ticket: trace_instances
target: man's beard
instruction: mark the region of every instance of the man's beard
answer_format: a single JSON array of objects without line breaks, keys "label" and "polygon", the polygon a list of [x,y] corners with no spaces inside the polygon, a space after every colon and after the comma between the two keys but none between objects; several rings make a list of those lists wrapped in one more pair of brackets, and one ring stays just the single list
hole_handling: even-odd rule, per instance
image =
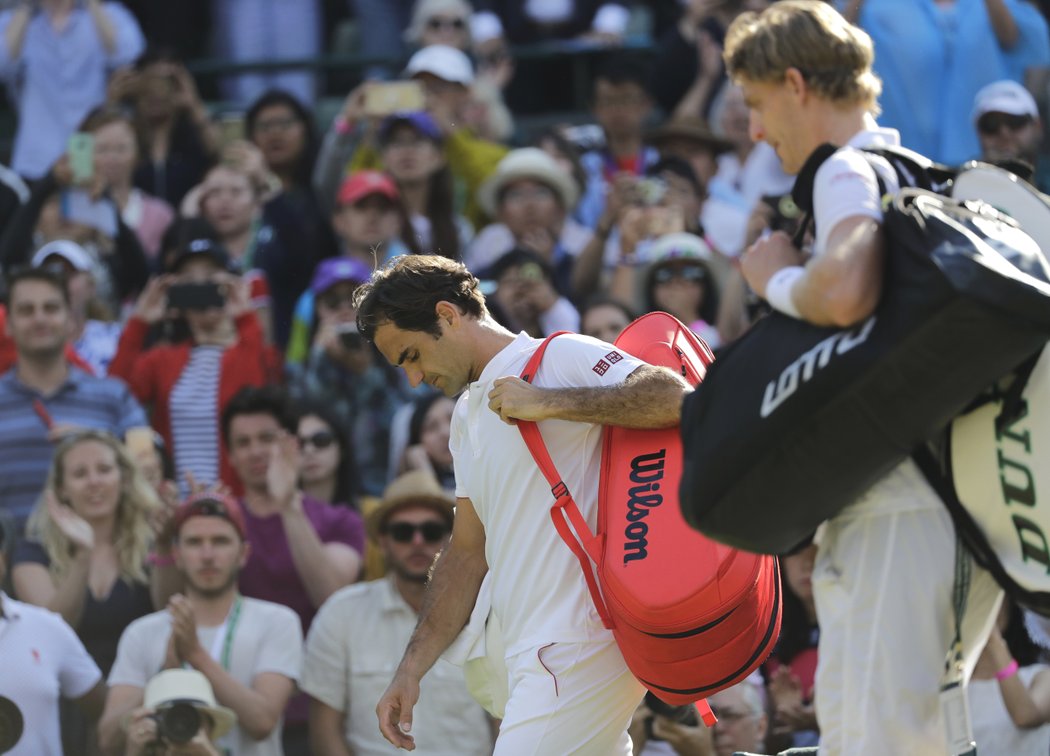
[{"label": "man's beard", "polygon": [[187,586],[195,593],[203,598],[210,599],[219,598],[228,592],[231,588],[237,584],[239,577],[239,570],[232,570],[227,580],[217,587],[202,587],[196,584],[188,574],[186,577]]}]

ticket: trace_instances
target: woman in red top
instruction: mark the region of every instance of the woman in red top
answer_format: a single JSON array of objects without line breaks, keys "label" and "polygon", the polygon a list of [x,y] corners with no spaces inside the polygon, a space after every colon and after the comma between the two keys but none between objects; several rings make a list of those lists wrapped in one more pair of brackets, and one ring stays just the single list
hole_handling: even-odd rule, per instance
[{"label": "woman in red top", "polygon": [[[152,424],[172,451],[178,481],[188,494],[187,474],[203,485],[220,480],[235,491],[239,489],[238,479],[229,465],[219,425],[221,413],[229,399],[245,386],[260,386],[280,380],[279,362],[271,347],[267,346],[257,317],[250,303],[248,282],[226,270],[225,253],[212,239],[196,239],[187,244],[172,266],[173,273],[151,280],[139,299],[134,313],[127,323],[109,372],[126,381],[140,402],[151,407]],[[176,306],[192,337],[181,342],[144,348],[151,326],[161,321]],[[199,286],[190,292],[186,284]]]}]

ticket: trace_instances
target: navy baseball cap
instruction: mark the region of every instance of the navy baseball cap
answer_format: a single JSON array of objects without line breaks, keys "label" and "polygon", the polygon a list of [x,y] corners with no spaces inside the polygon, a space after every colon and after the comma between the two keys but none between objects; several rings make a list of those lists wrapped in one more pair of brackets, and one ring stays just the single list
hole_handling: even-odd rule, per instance
[{"label": "navy baseball cap", "polygon": [[315,295],[319,295],[338,283],[347,282],[362,284],[370,280],[372,272],[368,265],[360,261],[343,257],[325,259],[318,264],[309,288]]}]

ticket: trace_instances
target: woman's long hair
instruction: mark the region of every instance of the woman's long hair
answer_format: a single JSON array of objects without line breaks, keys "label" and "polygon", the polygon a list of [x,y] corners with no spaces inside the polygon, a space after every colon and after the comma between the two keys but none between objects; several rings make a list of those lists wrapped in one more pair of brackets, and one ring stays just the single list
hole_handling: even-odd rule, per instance
[{"label": "woman's long hair", "polygon": [[260,113],[267,108],[280,105],[288,107],[303,126],[305,133],[303,147],[296,160],[293,176],[296,185],[312,194],[312,175],[319,147],[313,114],[293,95],[281,89],[271,89],[263,94],[252,103],[245,115],[245,135],[249,141],[253,141],[253,133]]},{"label": "woman's long hair", "polygon": [[[144,567],[147,554],[153,541],[153,532],[149,520],[150,515],[162,506],[157,494],[144,478],[123,444],[107,432],[88,430],[67,437],[56,447],[45,488],[56,493],[64,486],[64,462],[69,451],[80,444],[91,441],[104,445],[113,451],[121,477],[121,492],[116,511],[113,539],[121,578],[129,583],[146,583],[148,579]],[[42,544],[50,560],[49,571],[53,579],[58,580],[68,572],[72,565],[71,552],[72,543],[50,517],[46,504],[46,498],[42,496],[38,501],[27,525],[27,533]]]},{"label": "woman's long hair", "polygon": [[333,434],[340,449],[339,460],[335,473],[336,481],[332,504],[342,504],[357,509],[358,505],[357,500],[361,492],[360,480],[357,471],[354,449],[348,430],[330,406],[319,401],[308,399],[295,402],[297,422],[306,416],[315,416],[325,423]]}]

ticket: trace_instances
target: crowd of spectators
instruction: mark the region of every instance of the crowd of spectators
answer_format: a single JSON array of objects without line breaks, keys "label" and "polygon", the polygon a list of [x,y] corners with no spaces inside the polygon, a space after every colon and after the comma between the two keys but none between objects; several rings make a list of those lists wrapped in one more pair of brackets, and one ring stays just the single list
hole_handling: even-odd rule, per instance
[{"label": "crowd of spectators", "polygon": [[[742,91],[726,79],[721,54],[727,25],[740,13],[769,6],[769,0],[561,1],[435,0],[220,0],[167,4],[97,0],[16,0],[0,4],[0,70],[18,123],[7,167],[0,165],[0,515],[3,528],[0,669],[22,670],[4,646],[46,653],[51,684],[21,689],[0,673],[0,708],[13,699],[31,732],[14,753],[107,753],[148,753],[163,727],[156,713],[193,690],[206,720],[191,732],[202,754],[386,753],[371,712],[415,624],[427,569],[452,529],[455,484],[447,442],[454,403],[426,385],[411,386],[357,331],[353,292],[375,268],[400,255],[429,252],[461,260],[480,278],[492,312],[508,328],[538,336],[569,329],[610,341],[636,316],[657,309],[671,312],[717,349],[740,337],[760,309],[738,273],[737,257],[761,234],[794,227],[800,214],[773,146],[754,142]],[[1050,145],[1044,138],[1050,82],[1050,33],[1041,5],[1025,0],[838,0],[833,4],[873,37],[882,87],[880,123],[899,130],[904,146],[946,163],[978,158],[1005,163],[1042,189],[1050,188]],[[820,736],[812,705],[819,633],[810,584],[812,547],[784,559],[785,601],[782,641],[761,675],[711,699],[720,721],[713,731],[642,705],[632,727],[637,753],[722,754],[816,744]],[[1005,611],[975,676],[982,730],[1040,754],[1050,749],[1050,684],[1036,648],[1019,646],[1023,617]],[[416,717],[421,753],[489,753],[496,725],[470,699],[456,669],[438,667]],[[365,73],[331,118],[318,105],[327,84],[312,66],[232,68],[218,89],[190,74],[192,59],[209,55],[233,64],[316,59],[334,20],[354,19]],[[592,55],[588,110],[573,122],[526,130],[518,116],[569,86],[565,69],[515,65],[515,51],[536,42]],[[1012,657],[1024,661],[1021,677],[998,677]],[[639,27],[648,38],[643,50],[621,48]]]}]

